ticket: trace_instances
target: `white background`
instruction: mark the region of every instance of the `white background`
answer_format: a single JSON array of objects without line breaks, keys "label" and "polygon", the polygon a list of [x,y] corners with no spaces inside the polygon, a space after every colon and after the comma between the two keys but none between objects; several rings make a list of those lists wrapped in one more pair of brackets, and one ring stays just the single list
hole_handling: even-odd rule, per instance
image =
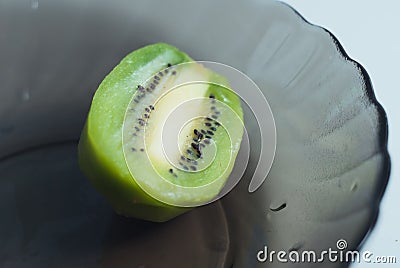
[{"label": "white background", "polygon": [[380,215],[376,226],[361,250],[370,250],[375,255],[391,255],[397,257],[397,264],[368,264],[364,263],[351,265],[352,268],[375,267],[400,267],[400,183],[399,179],[400,173],[400,127],[399,123],[400,111],[400,66],[400,1],[396,0],[387,1],[347,0],[309,0],[303,1],[283,0],[293,7],[309,21],[314,24],[322,26],[332,32],[338,39],[350,57],[362,64],[370,75],[376,96],[387,112],[389,123],[389,152],[391,156],[392,166],[391,175],[387,189],[382,202]]}]

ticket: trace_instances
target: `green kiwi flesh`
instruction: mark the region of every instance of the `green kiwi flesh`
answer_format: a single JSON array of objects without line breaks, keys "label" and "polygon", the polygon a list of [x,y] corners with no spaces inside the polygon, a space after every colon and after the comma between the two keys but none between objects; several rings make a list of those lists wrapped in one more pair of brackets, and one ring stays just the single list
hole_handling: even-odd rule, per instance
[{"label": "green kiwi flesh", "polygon": [[[82,132],[78,148],[80,167],[94,186],[109,202],[117,213],[126,216],[152,221],[163,222],[187,211],[193,207],[209,201],[218,195],[232,170],[239,148],[243,132],[243,115],[239,98],[229,88],[226,79],[192,60],[188,55],[167,44],[160,43],[147,46],[130,53],[120,62],[102,82],[94,95],[86,123]],[[178,136],[161,134],[166,122],[177,122],[167,116],[181,104],[183,110],[175,113],[178,119],[180,115],[189,115],[194,118],[181,128]],[[168,159],[163,153],[163,141],[174,145]],[[208,83],[188,83],[184,81],[207,81]]]}]

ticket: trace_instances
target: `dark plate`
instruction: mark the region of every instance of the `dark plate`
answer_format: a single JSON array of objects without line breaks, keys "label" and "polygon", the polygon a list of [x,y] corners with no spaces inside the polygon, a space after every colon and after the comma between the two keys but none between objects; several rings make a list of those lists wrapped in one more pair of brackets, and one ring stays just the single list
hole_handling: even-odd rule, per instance
[{"label": "dark plate", "polygon": [[[0,178],[0,267],[90,267],[103,265],[113,267],[247,267],[266,266],[271,267],[292,266],[288,264],[259,264],[255,255],[266,245],[272,250],[335,249],[338,239],[346,239],[349,249],[358,247],[374,224],[389,174],[389,159],[387,151],[387,123],[385,113],[374,96],[369,78],[364,69],[346,55],[339,43],[328,31],[305,22],[294,10],[281,3],[269,1],[181,1],[34,1],[0,1]],[[251,137],[252,154],[247,174],[236,188],[221,201],[195,210],[164,224],[156,224],[118,217],[79,172],[76,157],[76,143],[94,91],[104,76],[127,53],[143,45],[161,41],[170,43],[187,52],[196,59],[218,61],[242,70],[257,83],[267,98],[275,117],[278,141],[275,161],[267,180],[255,193],[248,193],[249,178],[257,160],[257,137]],[[342,267],[343,263],[327,264],[323,267]],[[304,267],[321,266],[307,263]],[[255,128],[250,122],[248,130]]]}]

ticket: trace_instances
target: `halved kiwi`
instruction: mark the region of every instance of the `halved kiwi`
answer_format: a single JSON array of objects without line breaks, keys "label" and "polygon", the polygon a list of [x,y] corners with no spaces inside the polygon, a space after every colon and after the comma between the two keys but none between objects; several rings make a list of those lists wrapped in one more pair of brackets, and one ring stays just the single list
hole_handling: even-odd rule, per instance
[{"label": "halved kiwi", "polygon": [[208,203],[219,194],[231,172],[239,149],[243,133],[243,115],[239,99],[229,87],[225,78],[191,59],[188,55],[169,45],[160,43],[144,47],[127,55],[102,82],[95,94],[79,144],[79,161],[81,168],[98,191],[104,195],[118,214],[153,221],[166,221],[196,206]]}]

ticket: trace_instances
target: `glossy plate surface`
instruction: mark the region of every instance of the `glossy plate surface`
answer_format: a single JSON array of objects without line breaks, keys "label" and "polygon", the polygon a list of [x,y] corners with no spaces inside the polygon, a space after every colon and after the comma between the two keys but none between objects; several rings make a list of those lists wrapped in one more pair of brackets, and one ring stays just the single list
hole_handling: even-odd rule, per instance
[{"label": "glossy plate surface", "polygon": [[[387,152],[387,125],[385,113],[375,99],[368,76],[362,67],[347,57],[337,40],[327,31],[304,21],[298,14],[285,4],[271,1],[175,1],[55,1],[45,0],[37,2],[5,0],[0,2],[0,162],[0,267],[94,267],[102,265],[110,267],[292,267],[288,264],[257,263],[256,253],[266,245],[271,249],[320,250],[336,247],[337,239],[346,239],[349,248],[357,248],[373,225],[379,210],[379,203],[389,176],[389,160]],[[230,65],[244,72],[256,82],[268,100],[275,117],[278,141],[275,161],[266,181],[256,193],[248,194],[249,178],[256,165],[258,142],[256,124],[249,119],[246,127],[251,136],[252,156],[247,174],[233,191],[221,201],[195,210],[164,224],[154,224],[118,217],[79,172],[76,156],[76,143],[94,91],[101,80],[128,52],[147,44],[156,42],[170,42],[198,60],[212,60]],[[341,267],[347,264],[327,264],[323,267]],[[314,267],[311,263],[295,267]]]}]

